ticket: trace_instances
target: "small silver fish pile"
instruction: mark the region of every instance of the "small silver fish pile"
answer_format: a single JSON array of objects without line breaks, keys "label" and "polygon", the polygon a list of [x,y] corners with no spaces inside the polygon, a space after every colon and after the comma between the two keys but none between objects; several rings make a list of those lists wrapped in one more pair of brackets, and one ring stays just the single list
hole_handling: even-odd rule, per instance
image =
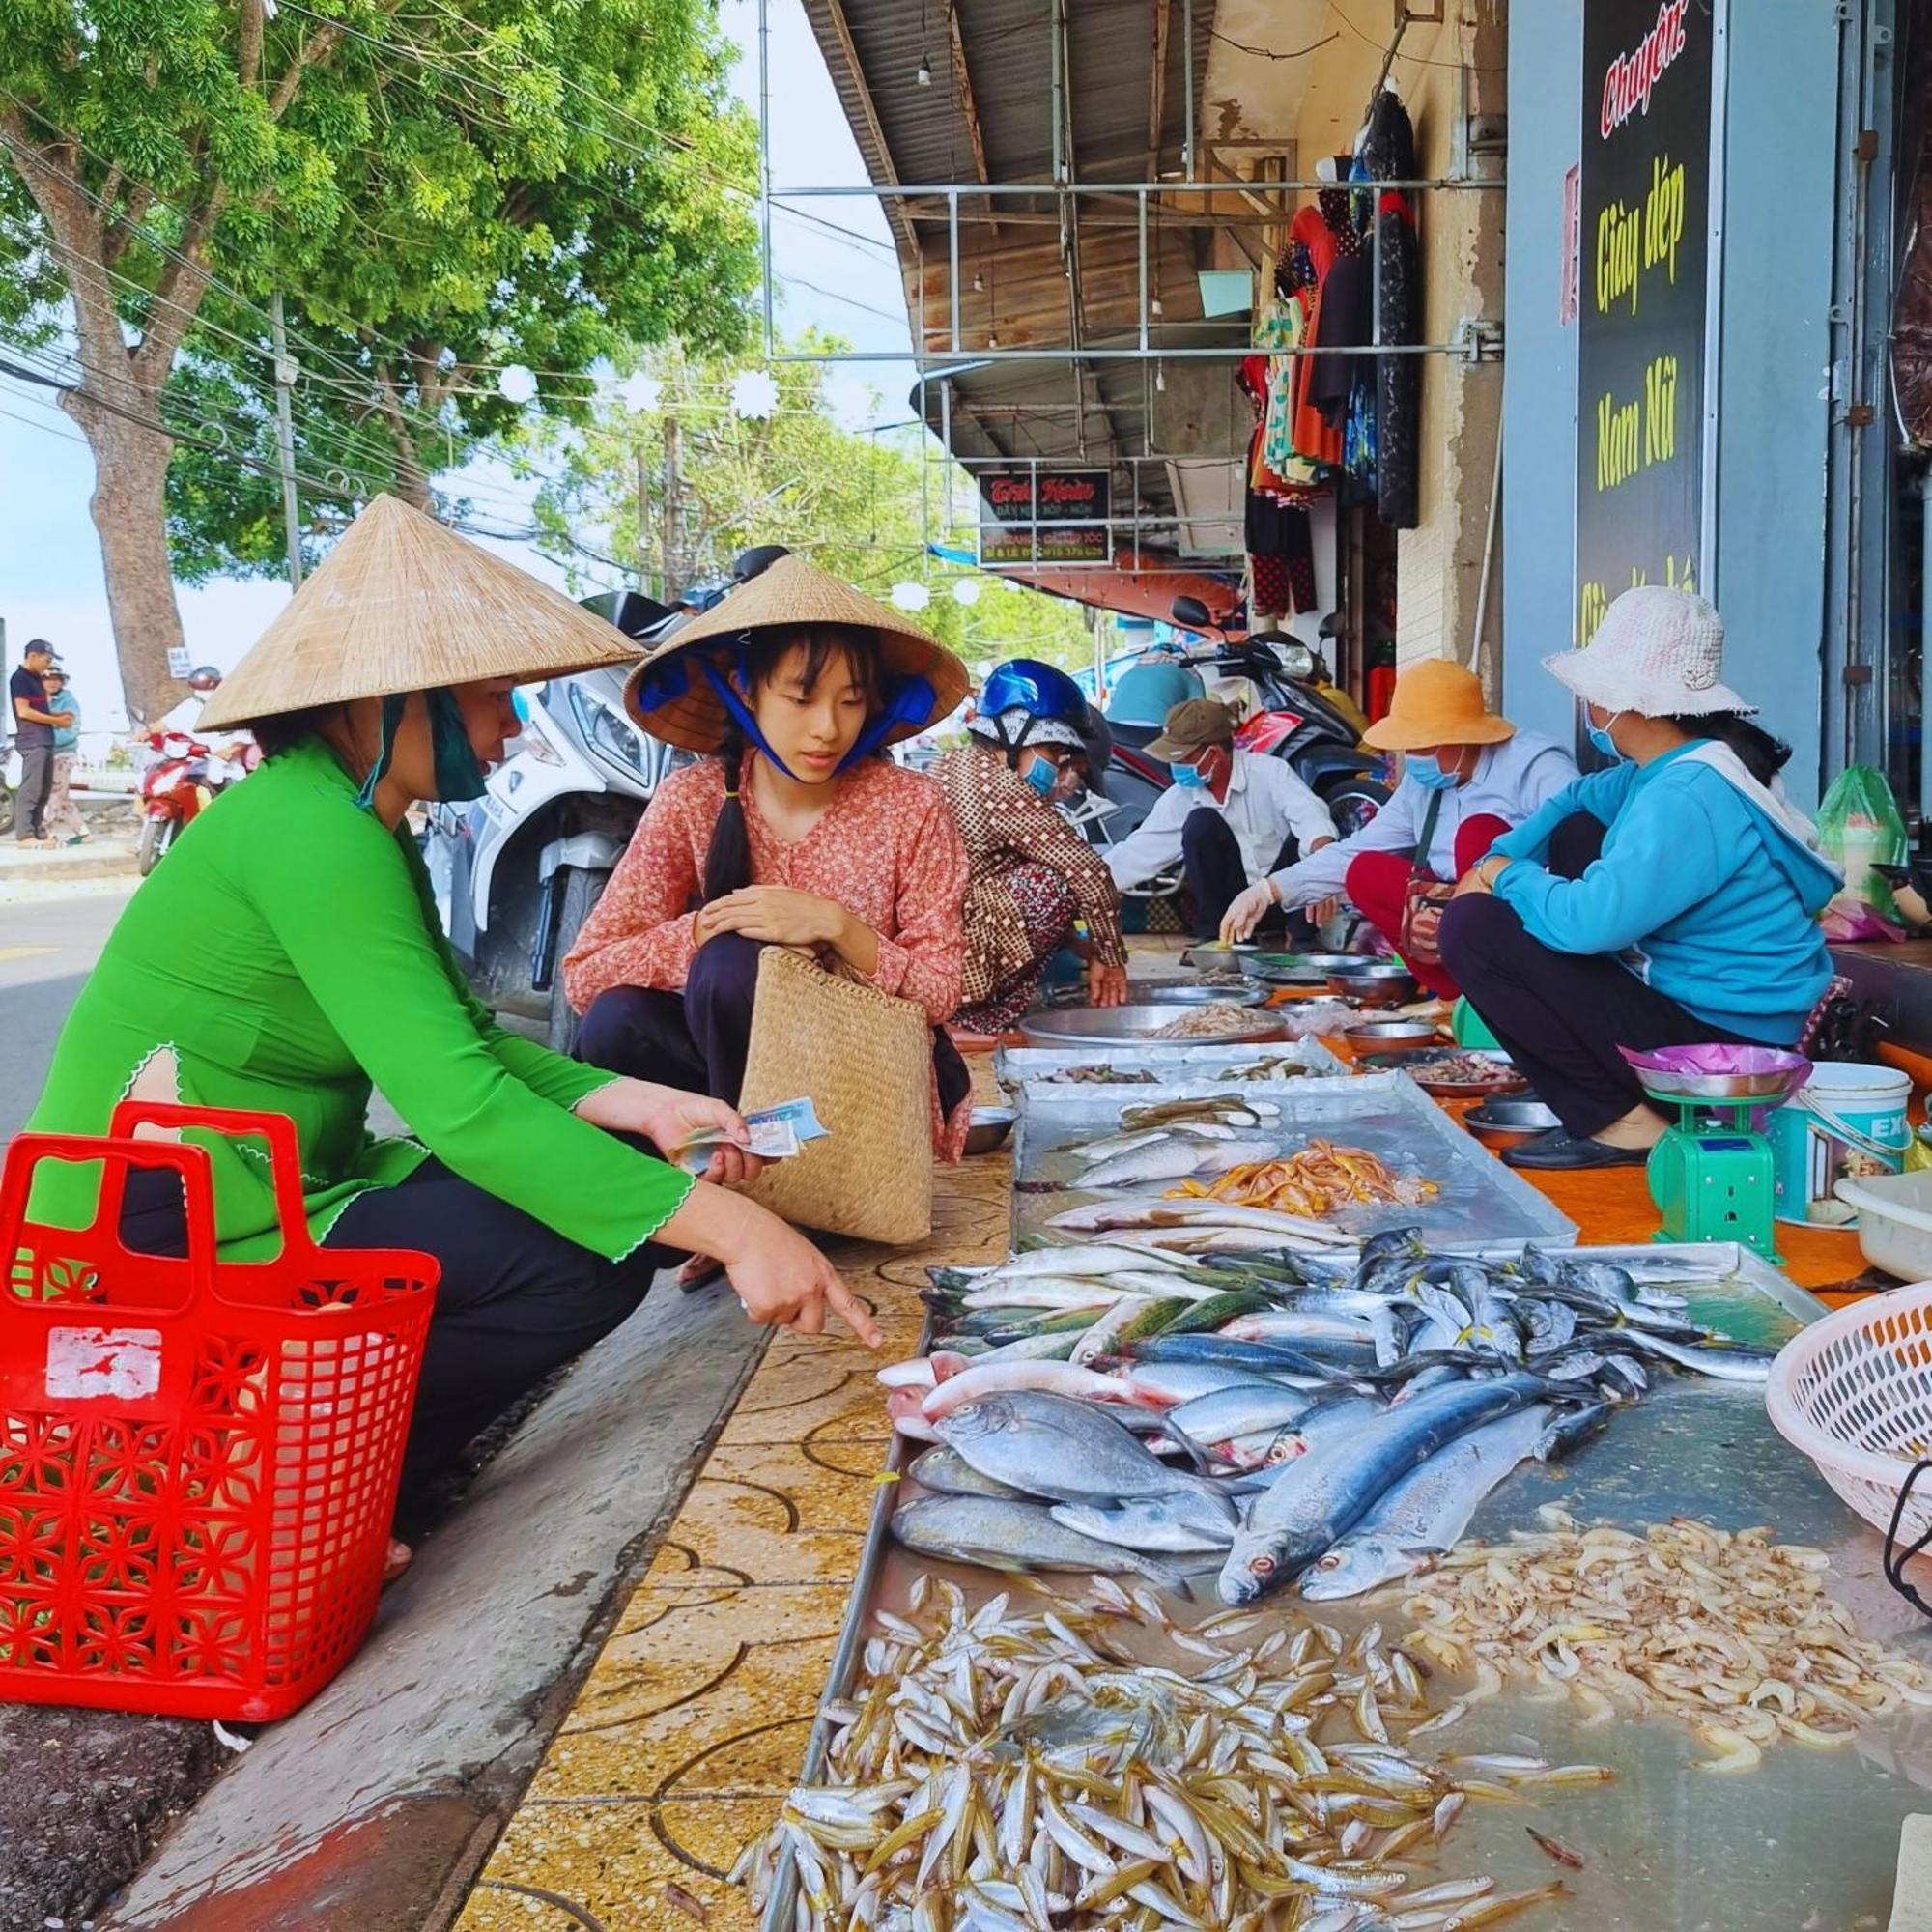
[{"label": "small silver fish pile", "polygon": [[1829,1556],[1813,1548],[1774,1544],[1762,1527],[1729,1533],[1682,1518],[1636,1534],[1606,1526],[1581,1528],[1565,1511],[1545,1506],[1546,1533],[1519,1533],[1507,1545],[1458,1549],[1404,1602],[1419,1628],[1406,1640],[1449,1669],[1478,1674],[1466,1703],[1496,1693],[1506,1675],[1568,1693],[1590,1724],[1655,1713],[1688,1722],[1715,1755],[1699,1768],[1726,1773],[1755,1769],[1765,1748],[1784,1739],[1821,1749],[1851,1744],[1862,1724],[1909,1707],[1932,1710],[1932,1668],[1858,1635],[1853,1618],[1824,1588]]},{"label": "small silver fish pile", "polygon": [[[771,1832],[746,1849],[732,1874],[762,1910],[785,1856],[798,1871],[795,1932],[1075,1932],[1085,1928],[1206,1932],[1447,1932],[1487,1925],[1565,1893],[1563,1881],[1503,1895],[1489,1877],[1437,1877],[1406,1868],[1433,1855],[1470,1798],[1512,1802],[1610,1777],[1603,1766],[1558,1766],[1529,1755],[1426,1759],[1411,1747],[1435,1725],[1421,1667],[1373,1627],[1350,1640],[1321,1623],[1264,1622],[1260,1615],[1229,1611],[1191,1633],[1177,1629],[1149,1593],[1096,1579],[1087,1605],[1053,1596],[1023,1612],[1004,1593],[973,1610],[956,1587],[920,1578],[908,1619],[880,1613],[852,1694],[835,1708],[824,1783],[794,1788]],[[1165,1649],[1191,1660],[1187,1670],[1144,1662]]]}]

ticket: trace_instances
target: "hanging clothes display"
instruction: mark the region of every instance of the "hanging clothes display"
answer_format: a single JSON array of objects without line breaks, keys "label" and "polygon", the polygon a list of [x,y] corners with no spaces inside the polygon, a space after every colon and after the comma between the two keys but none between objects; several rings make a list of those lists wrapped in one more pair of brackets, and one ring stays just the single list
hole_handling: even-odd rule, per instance
[{"label": "hanging clothes display", "polygon": [[1285,500],[1278,491],[1255,486],[1255,475],[1265,429],[1270,382],[1270,357],[1258,354],[1245,356],[1237,368],[1237,383],[1257,415],[1249,445],[1249,484],[1245,499],[1244,535],[1250,581],[1250,615],[1283,616],[1310,610],[1316,600],[1312,534],[1306,508]]},{"label": "hanging clothes display", "polygon": [[[1419,522],[1419,447],[1422,356],[1408,354],[1378,355],[1375,359],[1375,484],[1378,514],[1393,528],[1415,528]],[[1422,287],[1415,213],[1406,193],[1384,188],[1376,196],[1372,216],[1375,311],[1379,341],[1386,345],[1419,343],[1422,329]],[[1412,123],[1398,95],[1385,88],[1369,111],[1360,162],[1368,179],[1378,182],[1414,180],[1416,167]]]},{"label": "hanging clothes display", "polygon": [[[1351,220],[1347,191],[1335,186],[1318,194],[1316,213],[1331,259],[1321,273],[1310,334],[1310,343],[1318,352],[1357,346],[1366,340],[1368,283],[1359,236]],[[1323,461],[1339,468],[1344,458],[1342,436],[1355,356],[1318,353],[1307,358],[1308,371],[1303,395],[1304,411],[1296,419],[1296,446],[1308,454],[1320,442]]]},{"label": "hanging clothes display", "polygon": [[1304,312],[1296,277],[1300,270],[1293,250],[1280,259],[1270,279],[1276,297],[1264,309],[1255,331],[1255,346],[1269,352],[1265,405],[1259,442],[1252,449],[1249,487],[1272,492],[1288,502],[1307,503],[1322,494],[1320,462],[1296,450],[1293,431],[1293,386],[1305,332]]}]

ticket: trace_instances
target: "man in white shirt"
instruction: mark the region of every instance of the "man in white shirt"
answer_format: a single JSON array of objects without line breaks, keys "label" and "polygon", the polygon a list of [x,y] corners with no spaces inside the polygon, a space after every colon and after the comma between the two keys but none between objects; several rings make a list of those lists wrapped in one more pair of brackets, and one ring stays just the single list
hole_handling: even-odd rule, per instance
[{"label": "man in white shirt", "polygon": [[1213,937],[1231,906],[1253,882],[1336,841],[1336,829],[1326,808],[1283,759],[1236,750],[1234,715],[1224,703],[1203,697],[1176,705],[1167,715],[1162,735],[1146,748],[1148,756],[1167,761],[1175,781],[1132,835],[1102,855],[1118,887],[1136,886],[1181,863],[1185,868],[1199,937]]},{"label": "man in white shirt", "polygon": [[[1361,830],[1263,881],[1231,904],[1221,931],[1226,938],[1244,938],[1272,906],[1294,909],[1346,895],[1391,944],[1399,945],[1407,883],[1418,871],[1439,881],[1455,882],[1484,856],[1493,841],[1528,818],[1577,776],[1574,760],[1558,743],[1518,728],[1487,709],[1478,676],[1447,660],[1426,660],[1400,674],[1389,714],[1367,730],[1367,744],[1404,754],[1404,773],[1388,803]],[[1428,988],[1453,998],[1457,988],[1435,962],[1408,961]]]}]

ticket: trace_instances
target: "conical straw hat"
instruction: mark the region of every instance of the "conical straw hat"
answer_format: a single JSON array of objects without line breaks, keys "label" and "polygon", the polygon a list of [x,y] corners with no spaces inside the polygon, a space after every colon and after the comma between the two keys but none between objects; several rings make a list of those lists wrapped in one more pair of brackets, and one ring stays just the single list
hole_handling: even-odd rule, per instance
[{"label": "conical straw hat", "polygon": [[205,705],[199,722],[204,728],[232,726],[308,707],[504,677],[523,682],[637,661],[638,648],[611,623],[391,496],[378,495]]},{"label": "conical straw hat", "polygon": [[838,625],[872,632],[887,674],[923,676],[931,685],[935,699],[926,719],[907,722],[887,734],[888,744],[912,735],[952,712],[967,696],[972,680],[962,661],[900,614],[801,557],[788,554],[678,631],[649,654],[626,683],[626,699],[633,715],[651,735],[679,748],[698,752],[718,751],[729,735],[730,724],[724,702],[696,668],[675,664],[708,641],[738,639],[750,632]]}]

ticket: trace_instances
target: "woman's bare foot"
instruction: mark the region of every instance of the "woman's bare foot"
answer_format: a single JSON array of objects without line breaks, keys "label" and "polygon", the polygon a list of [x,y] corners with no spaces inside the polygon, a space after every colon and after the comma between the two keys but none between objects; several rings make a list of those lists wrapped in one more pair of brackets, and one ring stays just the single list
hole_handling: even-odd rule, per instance
[{"label": "woman's bare foot", "polygon": [[412,1551],[409,1546],[392,1536],[388,1541],[382,1579],[384,1587],[393,1581],[407,1570],[412,1559]]}]

